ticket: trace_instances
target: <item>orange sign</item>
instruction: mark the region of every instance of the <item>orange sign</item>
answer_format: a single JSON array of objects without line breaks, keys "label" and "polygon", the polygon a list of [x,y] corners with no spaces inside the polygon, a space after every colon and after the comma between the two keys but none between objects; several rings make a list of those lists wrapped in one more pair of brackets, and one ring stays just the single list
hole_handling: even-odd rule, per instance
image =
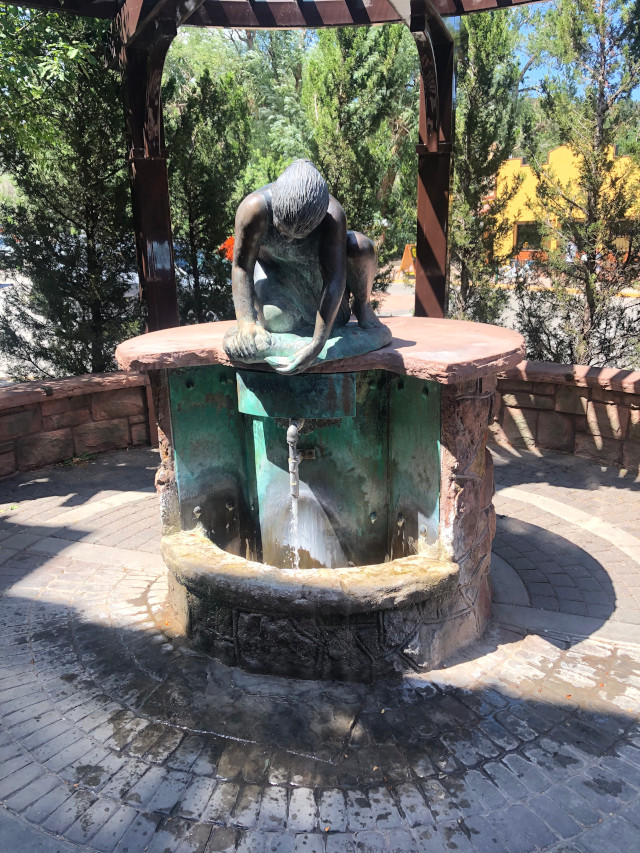
[{"label": "orange sign", "polygon": [[400,267],[400,272],[410,276],[415,276],[414,262],[416,255],[416,244],[406,244],[405,247]]}]

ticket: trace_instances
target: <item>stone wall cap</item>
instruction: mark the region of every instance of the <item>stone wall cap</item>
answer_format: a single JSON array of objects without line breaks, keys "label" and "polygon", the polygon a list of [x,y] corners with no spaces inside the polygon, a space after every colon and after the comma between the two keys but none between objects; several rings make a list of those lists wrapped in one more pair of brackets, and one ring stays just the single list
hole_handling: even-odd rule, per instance
[{"label": "stone wall cap", "polygon": [[582,387],[597,387],[606,390],[617,391],[625,393],[640,394],[640,371],[635,371],[612,368],[587,366],[583,365],[561,364],[526,360],[513,367],[502,372],[498,378],[512,379],[530,382],[541,382]]},{"label": "stone wall cap", "polygon": [[[525,348],[523,337],[517,332],[501,327],[471,322],[433,318],[393,317],[383,321],[392,331],[393,339],[388,346],[370,353],[313,367],[309,372],[331,373],[380,369],[446,384],[453,384],[483,377],[508,369],[521,361]],[[233,364],[238,367],[271,370],[265,365],[247,365],[230,361],[223,349],[224,334],[237,324],[233,320],[213,323],[183,326],[148,333],[124,342],[116,349],[116,360],[123,370],[140,371],[197,366],[211,364]]]},{"label": "stone wall cap", "polygon": [[57,399],[101,392],[117,390],[128,387],[143,386],[149,383],[145,373],[123,372],[92,374],[48,380],[41,380],[18,383],[6,386],[0,387],[0,412],[26,405],[31,405]]}]

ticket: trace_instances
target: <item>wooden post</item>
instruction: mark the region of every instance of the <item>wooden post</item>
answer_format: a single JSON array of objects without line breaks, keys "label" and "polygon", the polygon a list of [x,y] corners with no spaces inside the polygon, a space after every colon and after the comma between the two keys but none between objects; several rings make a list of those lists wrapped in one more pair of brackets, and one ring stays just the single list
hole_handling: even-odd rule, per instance
[{"label": "wooden post", "polygon": [[418,164],[417,231],[415,270],[416,275],[415,296],[415,316],[444,317],[447,309],[448,291],[447,237],[453,125],[453,41],[445,25],[429,4],[424,4],[412,15],[410,27],[418,49],[421,65]]},{"label": "wooden post", "polygon": [[125,95],[130,142],[128,157],[131,169],[131,190],[141,295],[145,313],[146,330],[151,331],[179,325],[176,284],[170,212],[167,161],[162,122],[161,87],[163,65],[169,47],[177,32],[174,20],[155,20],[131,46],[125,44],[120,55]]}]

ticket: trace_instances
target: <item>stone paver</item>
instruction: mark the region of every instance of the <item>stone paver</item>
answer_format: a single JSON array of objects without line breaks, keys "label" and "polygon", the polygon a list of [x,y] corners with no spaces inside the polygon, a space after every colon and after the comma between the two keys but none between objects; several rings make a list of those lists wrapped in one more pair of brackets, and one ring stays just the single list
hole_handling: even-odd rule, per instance
[{"label": "stone paver", "polygon": [[[526,494],[495,499],[499,515],[496,553],[525,590],[517,605],[496,593],[510,620],[494,621],[484,638],[440,670],[368,686],[296,681],[245,674],[193,653],[172,635],[170,614],[165,610],[166,576],[156,548],[159,530],[154,497],[148,494],[157,456],[142,450],[105,455],[81,468],[49,468],[0,483],[0,801],[0,846],[16,853],[174,851],[336,851],[421,851],[621,853],[640,848],[640,645],[601,638],[599,625],[631,630],[639,625],[640,566],[607,539],[531,504]],[[617,472],[567,457],[497,456],[496,484],[568,503],[635,537],[639,503],[638,484]],[[541,620],[539,633],[528,633],[516,620],[526,612]]]}]

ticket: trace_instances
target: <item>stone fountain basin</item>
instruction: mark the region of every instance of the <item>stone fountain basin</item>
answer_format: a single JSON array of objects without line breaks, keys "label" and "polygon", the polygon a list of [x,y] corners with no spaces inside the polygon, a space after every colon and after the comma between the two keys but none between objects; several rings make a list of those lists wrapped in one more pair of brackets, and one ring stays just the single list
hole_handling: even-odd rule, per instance
[{"label": "stone fountain basin", "polygon": [[[297,569],[279,568],[232,555],[215,545],[200,528],[163,537],[161,546],[163,558],[178,584],[184,587],[184,592],[203,600],[215,598],[217,604],[233,608],[287,616],[347,616],[352,614],[395,609],[427,601],[435,609],[454,594],[459,585],[459,566],[452,562],[419,555],[414,555],[375,565],[337,568]],[[178,591],[174,586],[174,603]]]}]

